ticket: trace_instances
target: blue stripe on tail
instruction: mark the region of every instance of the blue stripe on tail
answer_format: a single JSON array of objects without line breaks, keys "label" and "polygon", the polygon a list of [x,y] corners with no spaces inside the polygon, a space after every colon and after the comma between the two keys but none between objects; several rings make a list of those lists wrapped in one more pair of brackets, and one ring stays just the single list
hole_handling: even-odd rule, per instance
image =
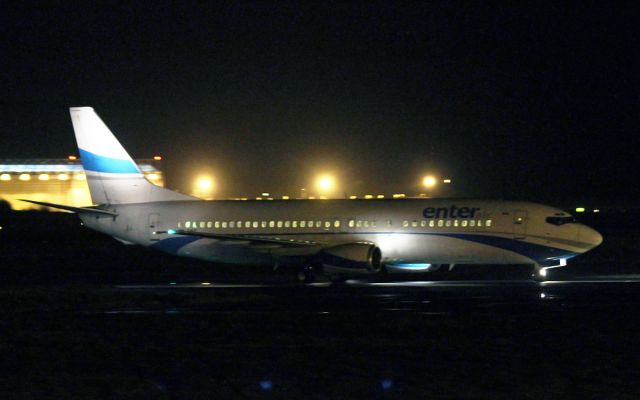
[{"label": "blue stripe on tail", "polygon": [[94,154],[85,150],[79,149],[81,159],[84,169],[97,172],[112,173],[139,173],[138,169],[131,160],[124,160],[106,157]]}]

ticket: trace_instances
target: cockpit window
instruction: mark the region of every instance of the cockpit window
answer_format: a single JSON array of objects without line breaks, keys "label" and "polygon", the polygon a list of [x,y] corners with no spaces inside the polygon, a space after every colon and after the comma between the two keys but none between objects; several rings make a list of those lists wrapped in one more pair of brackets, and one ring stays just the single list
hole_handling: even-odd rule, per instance
[{"label": "cockpit window", "polygon": [[576,222],[575,218],[571,216],[557,217],[559,216],[551,216],[546,218],[546,222],[557,226],[562,225],[569,223],[573,223]]}]

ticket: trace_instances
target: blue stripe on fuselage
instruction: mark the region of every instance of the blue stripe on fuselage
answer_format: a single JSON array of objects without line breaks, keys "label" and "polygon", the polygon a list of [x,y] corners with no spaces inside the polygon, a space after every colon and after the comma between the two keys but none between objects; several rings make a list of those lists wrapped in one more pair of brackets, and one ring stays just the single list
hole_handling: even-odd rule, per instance
[{"label": "blue stripe on fuselage", "polygon": [[131,160],[123,160],[97,155],[82,149],[79,149],[81,160],[85,170],[108,173],[139,173],[138,169]]},{"label": "blue stripe on fuselage", "polygon": [[441,233],[429,233],[435,235],[451,237],[483,244],[511,251],[525,256],[539,262],[543,262],[551,259],[570,258],[576,256],[577,253],[566,250],[556,248],[527,242],[525,241],[489,235],[475,234]]}]

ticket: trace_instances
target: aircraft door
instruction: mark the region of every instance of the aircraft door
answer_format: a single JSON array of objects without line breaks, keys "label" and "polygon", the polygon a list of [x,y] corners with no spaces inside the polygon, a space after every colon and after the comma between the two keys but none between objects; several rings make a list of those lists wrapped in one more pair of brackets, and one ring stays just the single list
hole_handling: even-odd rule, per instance
[{"label": "aircraft door", "polygon": [[525,237],[526,233],[527,215],[527,211],[515,210],[513,213],[513,232],[516,239]]}]

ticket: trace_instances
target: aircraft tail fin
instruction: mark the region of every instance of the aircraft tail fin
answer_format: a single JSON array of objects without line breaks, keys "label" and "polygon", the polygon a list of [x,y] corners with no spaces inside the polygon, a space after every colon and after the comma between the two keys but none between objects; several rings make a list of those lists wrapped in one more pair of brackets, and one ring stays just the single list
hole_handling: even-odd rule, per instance
[{"label": "aircraft tail fin", "polygon": [[157,186],[146,180],[139,168],[110,130],[96,113],[92,107],[72,107],[70,112],[80,157],[85,171],[92,200],[95,204],[119,204],[182,200],[196,200],[196,198],[179,193]]}]

